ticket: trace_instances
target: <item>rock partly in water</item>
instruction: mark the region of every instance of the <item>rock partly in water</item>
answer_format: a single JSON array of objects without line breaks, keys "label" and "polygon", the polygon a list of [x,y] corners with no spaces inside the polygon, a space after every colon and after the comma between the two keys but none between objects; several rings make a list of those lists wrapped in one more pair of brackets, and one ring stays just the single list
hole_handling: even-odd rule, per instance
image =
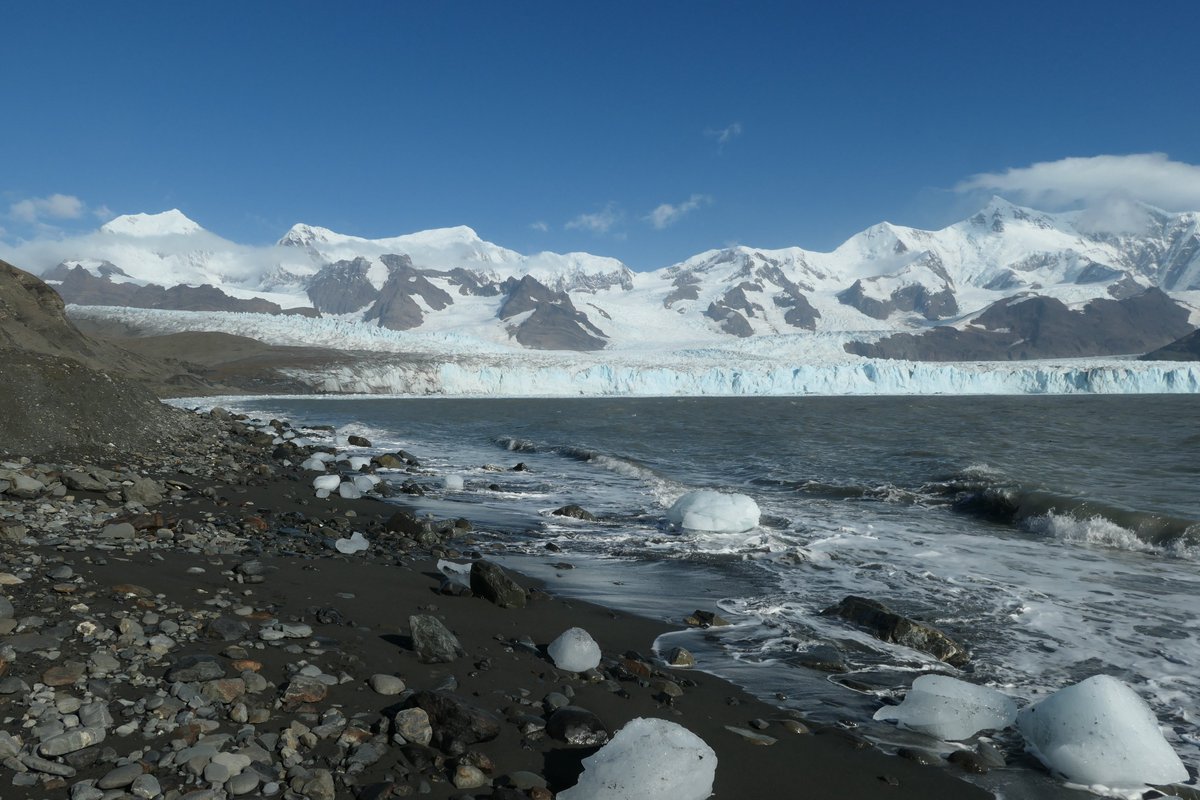
[{"label": "rock partly in water", "polygon": [[902,645],[931,655],[953,666],[961,666],[969,662],[970,656],[966,647],[936,628],[900,615],[879,602],[856,596],[847,596],[838,605],[825,609],[821,614],[841,617],[863,628],[882,641]]}]

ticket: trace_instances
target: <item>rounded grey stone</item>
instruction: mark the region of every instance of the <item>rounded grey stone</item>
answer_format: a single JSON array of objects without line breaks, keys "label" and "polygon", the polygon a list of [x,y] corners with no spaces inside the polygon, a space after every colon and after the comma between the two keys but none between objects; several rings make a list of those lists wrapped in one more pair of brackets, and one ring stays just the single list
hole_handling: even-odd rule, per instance
[{"label": "rounded grey stone", "polygon": [[141,764],[133,763],[112,769],[97,781],[96,786],[101,789],[110,789],[123,788],[131,785],[133,781],[144,774]]}]

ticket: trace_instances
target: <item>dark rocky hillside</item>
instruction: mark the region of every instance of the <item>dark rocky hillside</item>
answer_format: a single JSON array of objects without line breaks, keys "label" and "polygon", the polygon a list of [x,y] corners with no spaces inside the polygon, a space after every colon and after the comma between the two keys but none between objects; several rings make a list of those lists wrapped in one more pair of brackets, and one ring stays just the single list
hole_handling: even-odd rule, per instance
[{"label": "dark rocky hillside", "polygon": [[982,361],[1080,357],[1142,353],[1162,347],[1193,331],[1188,312],[1161,290],[1152,287],[1136,296],[1121,300],[1095,300],[1079,310],[1071,310],[1059,300],[1042,296],[1020,296],[1003,300],[988,307],[965,328],[940,326],[919,334],[902,333],[886,337],[874,343],[852,342],[844,346],[848,352],[865,357],[922,361]]},{"label": "dark rocky hillside", "polygon": [[1167,345],[1142,356],[1140,360],[1192,361],[1200,360],[1200,330],[1197,330]]}]

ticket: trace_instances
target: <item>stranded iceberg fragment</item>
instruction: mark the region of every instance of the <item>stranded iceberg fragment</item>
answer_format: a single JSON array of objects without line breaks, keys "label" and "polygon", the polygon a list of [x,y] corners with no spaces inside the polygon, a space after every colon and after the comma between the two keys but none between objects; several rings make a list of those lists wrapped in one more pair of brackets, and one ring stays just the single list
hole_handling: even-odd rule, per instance
[{"label": "stranded iceberg fragment", "polygon": [[1038,703],[1021,711],[1017,723],[1030,751],[1050,769],[1072,783],[1116,789],[1136,789],[1148,784],[1168,784],[1188,780],[1188,773],[1180,759],[1163,737],[1154,714],[1145,703],[1128,685],[1110,676],[1099,675],[1060,690]]},{"label": "stranded iceberg fragment", "polygon": [[952,741],[965,739],[982,730],[1007,728],[1015,721],[1017,713],[1016,704],[1011,698],[997,691],[945,676],[925,675],[917,678],[901,704],[897,706],[886,706],[875,713],[874,720],[894,721],[902,726],[943,740]]},{"label": "stranded iceberg fragment", "polygon": [[600,648],[588,632],[581,628],[576,627],[567,630],[553,641],[546,650],[556,666],[561,669],[573,672],[584,672],[599,665],[601,654]]},{"label": "stranded iceberg fragment", "polygon": [[678,499],[666,513],[669,521],[689,530],[709,532],[742,532],[758,527],[761,512],[756,502],[748,496],[707,490],[700,490],[687,493]]},{"label": "stranded iceberg fragment", "polygon": [[558,794],[559,800],[703,800],[711,795],[717,761],[716,754],[703,740],[678,724],[659,719],[635,718],[619,731],[608,744],[583,761],[584,771],[577,785]]}]

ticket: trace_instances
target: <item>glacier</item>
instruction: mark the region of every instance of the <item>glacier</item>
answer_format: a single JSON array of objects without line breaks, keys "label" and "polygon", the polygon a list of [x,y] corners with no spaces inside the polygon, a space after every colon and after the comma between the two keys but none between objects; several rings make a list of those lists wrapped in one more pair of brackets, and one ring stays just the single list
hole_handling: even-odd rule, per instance
[{"label": "glacier", "polygon": [[977,395],[1024,394],[1155,394],[1200,392],[1200,365],[1165,362],[1155,363],[1123,362],[1091,363],[953,364],[863,360],[859,363],[749,366],[732,362],[666,367],[651,362],[618,364],[564,360],[562,364],[536,363],[518,359],[494,360],[463,358],[432,363],[358,362],[332,366],[320,373],[284,369],[322,393],[415,396],[482,397],[663,396],[924,395],[932,394]]},{"label": "glacier", "polygon": [[319,370],[279,365],[279,371],[325,394],[472,397],[906,395],[951,394],[1159,394],[1200,392],[1200,362],[1140,361],[1118,357],[1009,362],[924,362],[872,359],[847,354],[841,347],[854,332],[763,336],[715,341],[680,338],[655,344],[623,343],[600,352],[531,351],[462,331],[393,331],[334,317],[317,319],[228,312],[197,312],[73,305],[67,311],[74,318],[122,321],[147,333],[219,330],[277,345],[329,348],[331,358]]}]

